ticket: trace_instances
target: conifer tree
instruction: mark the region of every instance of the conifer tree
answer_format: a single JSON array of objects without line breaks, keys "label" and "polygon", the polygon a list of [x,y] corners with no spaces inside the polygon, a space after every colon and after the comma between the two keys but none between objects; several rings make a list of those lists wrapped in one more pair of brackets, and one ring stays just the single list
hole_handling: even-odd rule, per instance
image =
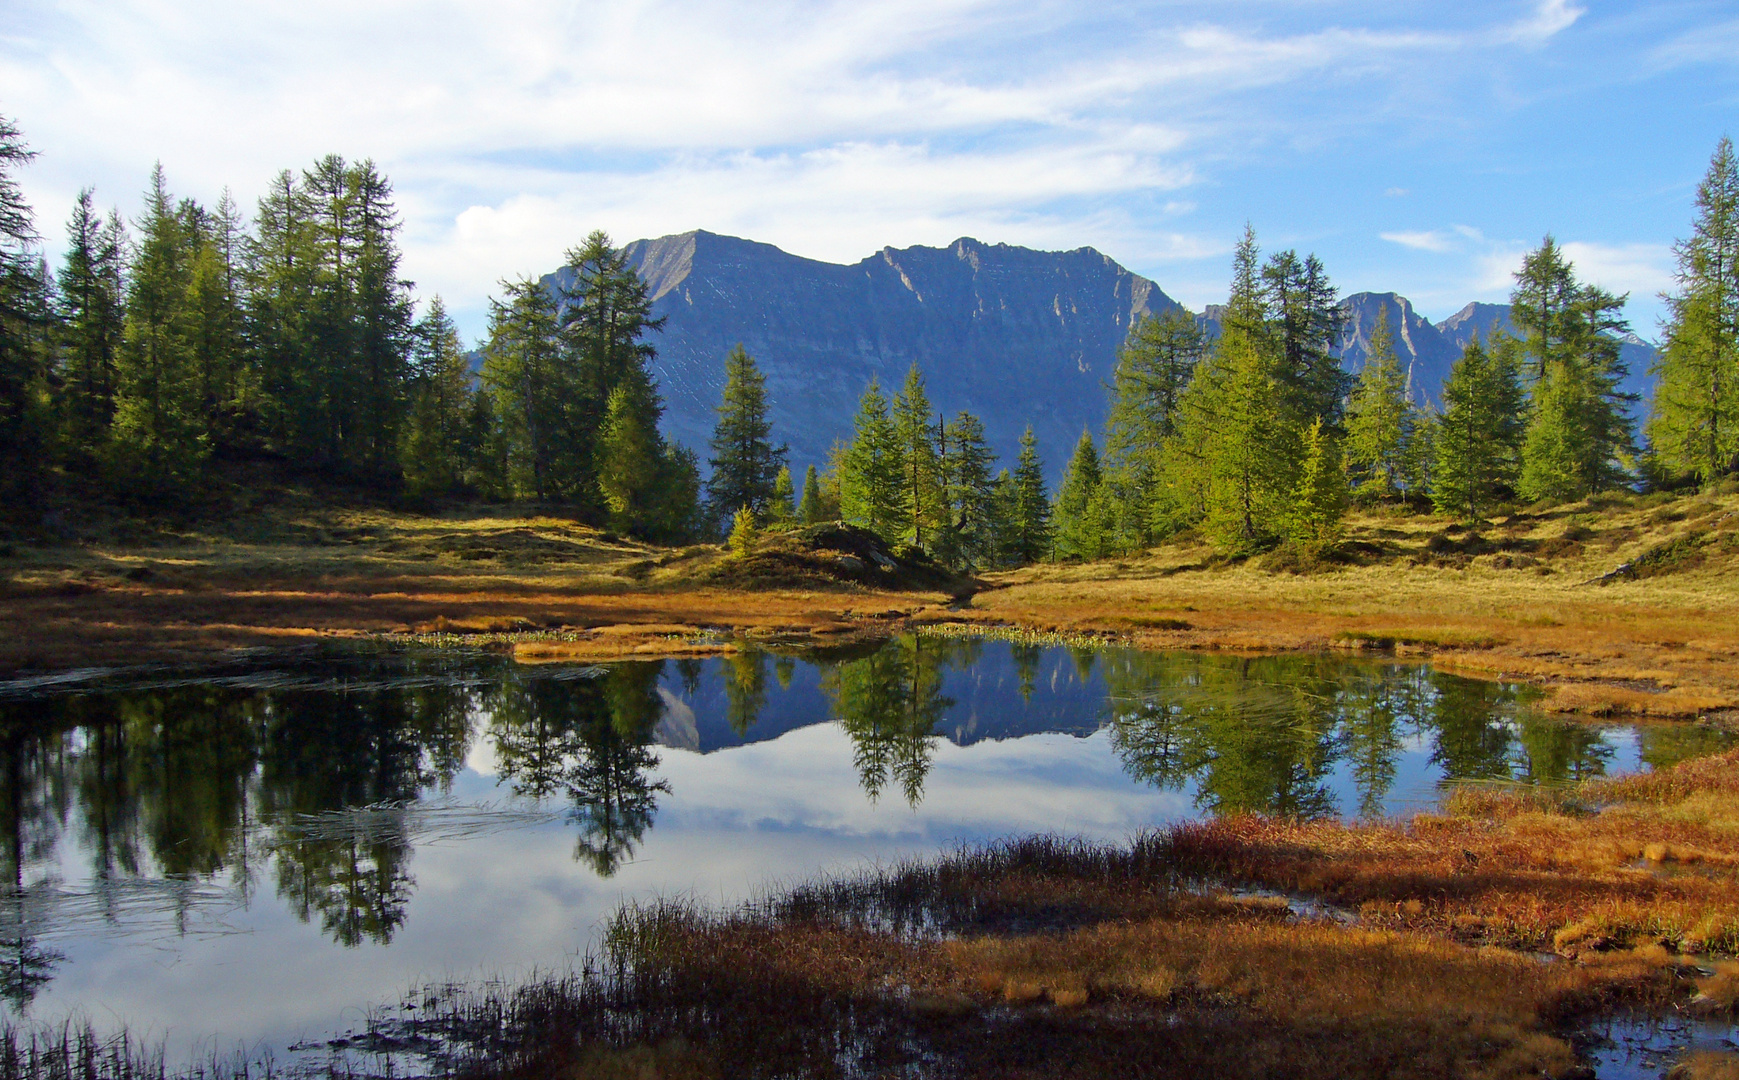
[{"label": "conifer tree", "polygon": [[1103,555],[1106,541],[1101,491],[1102,477],[1099,458],[1090,432],[1084,431],[1068,464],[1053,507],[1052,520],[1055,533],[1055,550],[1059,558],[1089,560]]},{"label": "conifer tree", "polygon": [[1335,439],[1327,429],[1322,419],[1318,417],[1304,433],[1302,440],[1302,457],[1297,486],[1284,516],[1284,539],[1298,549],[1312,555],[1318,555],[1337,544],[1342,534],[1342,524],[1347,498],[1346,476]]},{"label": "conifer tree", "polygon": [[105,221],[95,209],[92,190],[81,190],[67,227],[67,249],[58,284],[64,419],[69,450],[82,462],[93,461],[103,442],[113,417],[118,352],[124,320],[125,232],[117,214]]},{"label": "conifer tree", "polygon": [[596,455],[597,481],[612,528],[627,532],[641,532],[648,521],[658,476],[658,465],[662,449],[657,432],[643,404],[635,401],[634,387],[624,382],[613,390],[607,403],[604,422],[599,434]]},{"label": "conifer tree", "polygon": [[794,481],[788,466],[781,465],[773,484],[766,515],[768,522],[784,525],[791,523],[796,515],[794,503]]},{"label": "conifer tree", "polygon": [[476,448],[467,417],[473,406],[470,369],[455,326],[439,296],[435,296],[413,332],[411,396],[412,406],[405,430],[403,468],[408,489],[417,494],[447,494],[459,489]]},{"label": "conifer tree", "polygon": [[1695,198],[1698,212],[1691,236],[1675,245],[1675,290],[1665,295],[1668,317],[1654,371],[1658,379],[1648,433],[1656,455],[1670,470],[1705,483],[1739,466],[1739,166],[1730,137],[1721,138]]},{"label": "conifer tree", "polygon": [[33,495],[41,483],[48,428],[40,404],[47,363],[43,341],[49,315],[45,276],[37,268],[33,257],[36,238],[32,214],[12,173],[34,158],[16,125],[0,115],[0,462],[0,497],[22,499]]},{"label": "conifer tree", "polygon": [[1430,490],[1435,510],[1467,522],[1478,521],[1492,507],[1513,494],[1518,472],[1525,405],[1513,343],[1500,341],[1489,352],[1475,339],[1468,344],[1443,386],[1444,413],[1436,425],[1434,473]]},{"label": "conifer tree", "polygon": [[1367,358],[1347,410],[1346,463],[1358,493],[1392,500],[1400,495],[1405,483],[1406,461],[1414,411],[1406,397],[1406,381],[1393,347],[1389,306],[1385,303],[1378,315]]},{"label": "conifer tree", "polygon": [[1196,319],[1184,310],[1141,319],[1132,327],[1113,372],[1112,398],[1106,426],[1104,466],[1107,495],[1115,510],[1118,547],[1139,547],[1154,535],[1152,509],[1161,472],[1163,447],[1177,432],[1183,399],[1204,350],[1204,337]]},{"label": "conifer tree", "polygon": [[1552,237],[1548,235],[1540,248],[1525,257],[1512,298],[1511,318],[1521,332],[1520,346],[1533,391],[1519,489],[1525,498],[1576,498],[1616,486],[1626,479],[1621,460],[1632,448],[1628,407],[1635,397],[1618,389],[1626,373],[1615,335],[1629,328],[1619,313],[1626,299],[1578,282]]},{"label": "conifer tree", "polygon": [[786,447],[772,445],[764,377],[754,360],[739,343],[726,357],[723,397],[711,443],[711,477],[707,485],[711,513],[722,523],[743,506],[759,517],[765,517],[779,471],[785,467]]},{"label": "conifer tree", "polygon": [[1279,351],[1274,375],[1281,389],[1282,402],[1301,429],[1319,416],[1334,430],[1340,425],[1342,402],[1351,388],[1351,380],[1332,351],[1332,344],[1345,316],[1321,261],[1314,254],[1301,259],[1291,250],[1272,255],[1261,274],[1268,328]]},{"label": "conifer tree", "polygon": [[855,435],[844,455],[839,472],[841,511],[845,519],[865,526],[887,539],[897,538],[908,520],[910,511],[905,483],[906,475],[901,436],[877,381],[872,379],[861,398],[859,410],[854,422]]},{"label": "conifer tree", "polygon": [[493,414],[502,434],[507,468],[506,482],[511,495],[546,500],[568,496],[572,489],[562,467],[567,423],[565,405],[572,392],[572,371],[563,363],[556,336],[557,318],[554,298],[539,283],[524,278],[515,282],[501,282],[506,300],[491,300],[490,321],[484,351],[483,380],[493,396]]},{"label": "conifer tree", "polygon": [[933,417],[921,372],[915,362],[909,369],[903,389],[895,396],[891,416],[898,438],[906,514],[900,530],[901,538],[921,548],[935,541],[938,531],[946,519],[937,443],[941,433]]},{"label": "conifer tree", "polygon": [[609,397],[618,386],[627,386],[634,403],[651,414],[641,418],[655,428],[662,410],[649,368],[657,350],[644,336],[662,327],[664,319],[651,317],[651,301],[646,285],[603,231],[593,231],[581,246],[568,249],[565,270],[570,284],[559,287],[559,324],[565,364],[573,373],[573,390],[567,406],[568,420],[566,436],[572,448],[572,497],[584,505],[595,472],[597,443]]},{"label": "conifer tree", "polygon": [[137,224],[140,240],[130,274],[124,329],[118,358],[116,410],[108,451],[118,479],[126,491],[141,498],[160,495],[190,483],[209,450],[209,438],[202,428],[200,391],[189,335],[191,318],[187,301],[193,274],[192,257],[196,238],[189,235],[189,219],[176,211],[160,164],[154,170],[143,216]]},{"label": "conifer tree", "polygon": [[1015,469],[1010,482],[1009,518],[1007,554],[1017,565],[1039,561],[1051,553],[1052,531],[1050,504],[1045,487],[1042,462],[1038,454],[1036,438],[1029,424],[1022,436]]},{"label": "conifer tree", "polygon": [[797,509],[798,520],[803,524],[815,524],[825,519],[822,491],[817,469],[812,463],[806,468],[801,500]]},{"label": "conifer tree", "polygon": [[960,411],[952,422],[945,425],[944,473],[947,485],[946,504],[949,509],[953,547],[951,565],[978,566],[993,560],[997,551],[994,502],[995,482],[993,475],[996,453],[987,443],[982,422],[970,412]]},{"label": "conifer tree", "polygon": [[1230,332],[1217,343],[1214,362],[1221,376],[1213,404],[1215,431],[1208,445],[1207,528],[1221,546],[1231,550],[1246,550],[1271,538],[1296,487],[1296,470],[1299,459],[1298,432],[1287,412],[1276,372],[1275,355],[1261,340]]}]

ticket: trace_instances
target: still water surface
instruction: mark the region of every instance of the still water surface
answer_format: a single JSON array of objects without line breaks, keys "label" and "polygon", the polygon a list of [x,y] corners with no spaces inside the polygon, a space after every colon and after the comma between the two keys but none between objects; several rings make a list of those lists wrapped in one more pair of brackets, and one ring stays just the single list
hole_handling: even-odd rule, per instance
[{"label": "still water surface", "polygon": [[1432,805],[1446,780],[1553,782],[1656,767],[1720,747],[1721,734],[1682,726],[1594,726],[1541,717],[1517,687],[1460,679],[1420,665],[1313,656],[1261,658],[1024,646],[992,641],[906,637],[877,648],[800,657],[765,654],[591,667],[525,666],[484,654],[300,654],[191,679],[82,680],[0,686],[0,989],[6,1013],[50,1021],[71,1014],[164,1040],[173,1059],[215,1048],[281,1049],[358,1026],[363,1006],[396,1001],[413,984],[560,969],[590,945],[600,920],[626,898],[681,894],[726,903],[796,880],[1012,834],[1049,831],[1108,840],[1191,817],[1245,810],[1344,818],[1405,812]]}]

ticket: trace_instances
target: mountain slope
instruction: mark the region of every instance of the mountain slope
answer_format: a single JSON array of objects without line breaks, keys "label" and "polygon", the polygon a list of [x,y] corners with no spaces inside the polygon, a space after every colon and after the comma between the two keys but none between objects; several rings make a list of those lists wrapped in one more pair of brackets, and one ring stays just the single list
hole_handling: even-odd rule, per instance
[{"label": "mountain slope", "polygon": [[1133,319],[1181,308],[1155,285],[1088,247],[1067,252],[1043,252],[962,238],[946,248],[887,248],[853,265],[838,265],[794,256],[770,245],[700,231],[630,243],[624,253],[650,286],[655,316],[666,318],[655,368],[666,403],[665,432],[705,455],[722,389],[723,358],[732,346],[743,343],[767,377],[775,437],[789,442],[794,472],[807,463],[823,464],[835,439],[848,437],[859,397],[872,377],[892,396],[915,361],[923,371],[932,405],[950,416],[964,408],[979,415],[997,452],[1011,462],[1023,427],[1031,422],[1054,474],[1084,427],[1098,429],[1106,408],[1105,382]]},{"label": "mountain slope", "polygon": [[[962,408],[978,414],[1004,464],[1012,464],[1021,431],[1032,423],[1051,479],[1056,480],[1083,428],[1100,432],[1108,404],[1106,387],[1119,349],[1133,320],[1183,308],[1156,285],[1091,248],[1047,252],[962,238],[946,248],[887,248],[855,264],[841,265],[796,256],[769,244],[700,231],[629,243],[624,254],[649,285],[654,315],[665,319],[654,367],[666,405],[664,432],[705,457],[722,391],[724,356],[741,342],[766,374],[775,438],[789,443],[793,470],[824,465],[835,440],[849,438],[859,397],[874,377],[891,399],[914,362],[923,370],[933,407],[951,417]],[[1470,339],[1510,329],[1507,305],[1473,303],[1435,326],[1399,294],[1364,292],[1343,299],[1348,318],[1334,348],[1350,371],[1362,368],[1376,320],[1385,309],[1413,398],[1439,405],[1442,382]],[[1633,391],[1645,391],[1652,348],[1633,336],[1623,345]],[[1199,318],[1211,334],[1218,329],[1218,308],[1210,306]],[[570,285],[565,269],[544,279]]]}]

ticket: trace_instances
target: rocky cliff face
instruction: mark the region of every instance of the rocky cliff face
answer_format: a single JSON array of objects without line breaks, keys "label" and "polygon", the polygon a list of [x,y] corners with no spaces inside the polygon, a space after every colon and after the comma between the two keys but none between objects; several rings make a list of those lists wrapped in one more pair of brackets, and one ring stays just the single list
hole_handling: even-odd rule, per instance
[{"label": "rocky cliff face", "polygon": [[789,443],[794,473],[808,463],[824,464],[835,439],[848,438],[859,397],[874,377],[892,397],[914,362],[924,371],[932,404],[949,415],[968,409],[984,420],[989,440],[1010,464],[1024,426],[1031,422],[1053,476],[1085,427],[1099,429],[1106,411],[1106,381],[1133,319],[1180,308],[1155,285],[1090,248],[1052,253],[962,239],[946,248],[888,248],[854,265],[838,265],[793,256],[773,246],[702,231],[630,243],[625,254],[650,285],[654,313],[667,321],[653,339],[659,353],[655,368],[666,403],[665,431],[705,456],[722,390],[724,356],[739,342],[754,356],[767,378],[775,437]]},{"label": "rocky cliff face", "polygon": [[[849,438],[859,397],[873,377],[892,398],[914,362],[923,370],[932,404],[951,417],[962,408],[977,413],[1005,464],[1012,464],[1022,430],[1031,423],[1054,482],[1084,427],[1099,433],[1107,407],[1107,387],[1117,353],[1135,319],[1182,308],[1156,285],[1090,248],[1045,252],[963,238],[946,248],[887,248],[853,265],[804,259],[763,243],[699,231],[631,243],[624,252],[650,287],[655,315],[665,319],[654,367],[666,405],[665,433],[706,457],[722,389],[724,356],[739,342],[754,356],[767,378],[775,438],[788,443],[794,473],[811,463],[823,466],[834,441]],[[1395,293],[1358,293],[1342,302],[1348,317],[1335,349],[1350,371],[1362,368],[1376,320],[1385,309],[1414,400],[1440,404],[1440,386],[1468,340],[1509,327],[1507,306],[1474,303],[1435,326]],[[1634,337],[1624,346],[1634,388],[1641,388],[1653,350]],[[1217,307],[1198,316],[1210,333],[1217,331]]]}]

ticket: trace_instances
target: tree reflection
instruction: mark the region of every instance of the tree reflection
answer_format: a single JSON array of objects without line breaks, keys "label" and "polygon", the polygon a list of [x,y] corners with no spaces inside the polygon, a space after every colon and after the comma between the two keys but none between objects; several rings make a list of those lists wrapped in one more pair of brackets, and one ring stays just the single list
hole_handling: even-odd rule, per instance
[{"label": "tree reflection", "polygon": [[824,675],[822,685],[831,702],[834,714],[853,743],[854,762],[862,788],[875,801],[890,780],[897,784],[910,805],[918,805],[938,737],[933,731],[947,709],[956,703],[941,694],[943,672],[960,649],[948,642],[907,635],[899,638],[867,657],[838,663]]},{"label": "tree reflection", "polygon": [[741,737],[753,726],[768,697],[766,654],[751,647],[745,647],[725,657],[723,668],[727,720],[733,733]]},{"label": "tree reflection", "polygon": [[495,689],[490,730],[501,774],[517,794],[542,801],[560,792],[571,802],[569,821],[578,827],[574,857],[603,877],[612,876],[634,851],[656,814],[656,793],[669,791],[667,783],[650,779],[659,759],[651,749],[652,733],[663,707],[656,689],[663,662],[619,665],[596,677],[584,680],[508,677]]}]

